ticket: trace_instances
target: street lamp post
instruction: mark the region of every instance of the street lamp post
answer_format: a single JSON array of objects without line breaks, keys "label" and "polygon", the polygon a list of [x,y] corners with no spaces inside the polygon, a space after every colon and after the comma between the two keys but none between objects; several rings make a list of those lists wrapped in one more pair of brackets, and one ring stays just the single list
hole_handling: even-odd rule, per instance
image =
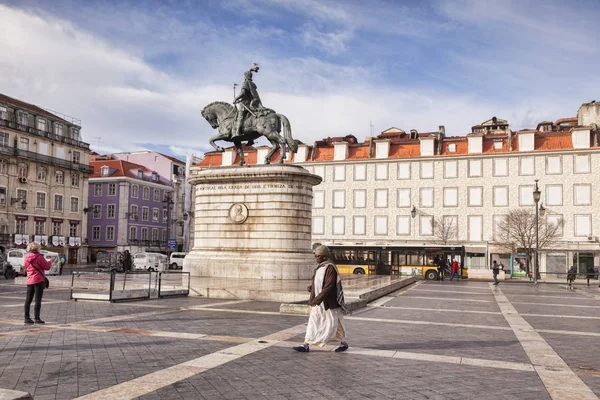
[{"label": "street lamp post", "polygon": [[163,201],[164,205],[163,208],[166,208],[167,212],[167,256],[171,256],[170,255],[171,250],[168,245],[170,239],[171,217],[171,207],[174,203],[173,199],[172,198],[172,192],[166,192],[166,197]]},{"label": "street lamp post", "polygon": [[413,206],[413,207],[411,210],[411,217],[413,221],[412,222],[412,226],[413,230],[412,235],[414,240],[415,235],[415,231],[414,233],[415,227],[415,222],[414,222],[417,212],[417,210],[415,206]]},{"label": "street lamp post", "polygon": [[[535,179],[535,189],[533,193],[533,198],[535,203],[536,209],[535,220],[536,238],[535,259],[535,263],[533,273],[534,284],[537,284],[537,280],[539,268],[539,217],[540,211],[539,202],[541,197],[541,193],[539,189],[538,183],[538,179]],[[543,213],[545,210],[542,203],[541,208]]]}]

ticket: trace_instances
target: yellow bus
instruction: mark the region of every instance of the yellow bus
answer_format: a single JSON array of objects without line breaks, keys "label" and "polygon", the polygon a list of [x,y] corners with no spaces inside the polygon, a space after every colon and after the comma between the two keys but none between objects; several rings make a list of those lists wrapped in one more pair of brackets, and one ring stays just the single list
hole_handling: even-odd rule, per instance
[{"label": "yellow bus", "polygon": [[457,260],[461,268],[459,272],[462,277],[467,277],[467,270],[463,268],[465,256],[465,246],[451,246],[447,245],[431,246],[398,245],[392,246],[328,245],[332,253],[332,258],[341,274],[364,274],[416,276],[431,280],[438,279],[438,269],[434,262],[436,255],[446,261],[445,273],[449,276],[450,272],[450,266],[453,260]]}]

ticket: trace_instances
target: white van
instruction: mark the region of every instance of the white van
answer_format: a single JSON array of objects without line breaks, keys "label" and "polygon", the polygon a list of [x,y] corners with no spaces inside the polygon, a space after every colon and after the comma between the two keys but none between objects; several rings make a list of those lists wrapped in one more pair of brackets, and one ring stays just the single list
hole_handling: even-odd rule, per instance
[{"label": "white van", "polygon": [[[13,248],[7,251],[7,261],[11,264],[18,275],[27,275],[24,267],[24,260],[27,253],[28,253],[26,249]],[[59,275],[62,273],[59,258],[59,253],[47,251],[48,250],[40,250],[40,253],[43,254],[45,259],[51,261],[52,265],[50,270],[45,272],[48,275]]]},{"label": "white van", "polygon": [[168,259],[166,255],[159,253],[150,253],[144,252],[142,253],[135,253],[133,260],[133,269],[136,270],[163,271],[168,271]]},{"label": "white van", "polygon": [[183,267],[183,261],[187,253],[183,252],[172,252],[170,256],[169,265],[171,269],[182,269]]}]

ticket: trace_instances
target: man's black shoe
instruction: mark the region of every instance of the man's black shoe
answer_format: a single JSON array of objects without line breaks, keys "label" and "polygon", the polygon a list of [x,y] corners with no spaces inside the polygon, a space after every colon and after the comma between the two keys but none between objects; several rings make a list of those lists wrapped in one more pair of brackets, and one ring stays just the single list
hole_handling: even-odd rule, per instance
[{"label": "man's black shoe", "polygon": [[300,346],[297,346],[293,347],[294,350],[300,352],[309,352],[309,346],[308,344],[304,344]]},{"label": "man's black shoe", "polygon": [[34,321],[30,318],[25,318],[24,323],[28,325],[33,324],[34,324]]},{"label": "man's black shoe", "polygon": [[337,352],[341,352],[346,351],[349,347],[347,343],[345,342],[341,342],[340,346],[339,346],[333,351]]},{"label": "man's black shoe", "polygon": [[35,319],[35,324],[45,324],[45,321],[42,320],[38,318],[39,319]]}]

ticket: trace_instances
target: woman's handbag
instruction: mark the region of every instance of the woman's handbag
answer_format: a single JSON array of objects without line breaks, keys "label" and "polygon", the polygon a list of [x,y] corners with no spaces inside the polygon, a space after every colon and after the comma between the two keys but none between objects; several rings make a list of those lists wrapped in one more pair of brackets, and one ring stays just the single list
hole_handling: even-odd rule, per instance
[{"label": "woman's handbag", "polygon": [[49,288],[49,281],[45,276],[45,275],[35,264],[31,263],[32,266],[39,272],[44,276],[45,286],[46,289]]}]

